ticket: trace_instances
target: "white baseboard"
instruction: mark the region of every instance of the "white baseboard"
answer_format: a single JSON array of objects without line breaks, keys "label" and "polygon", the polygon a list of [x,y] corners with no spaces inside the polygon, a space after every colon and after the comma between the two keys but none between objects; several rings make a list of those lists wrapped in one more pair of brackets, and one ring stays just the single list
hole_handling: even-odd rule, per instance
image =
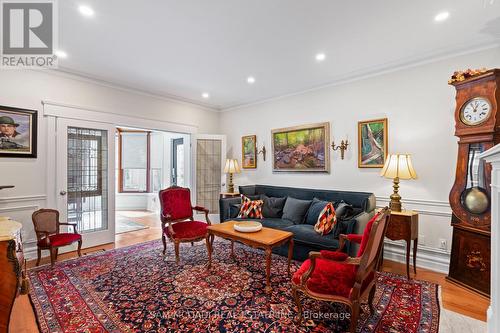
[{"label": "white baseboard", "polygon": [[[417,267],[427,269],[438,272],[447,274],[449,271],[450,253],[444,250],[432,248],[424,246],[418,246],[417,255]],[[405,242],[385,240],[384,245],[384,259],[390,260],[403,263],[406,263],[406,244]],[[409,263],[413,264],[413,258],[411,255]],[[411,246],[411,254],[413,250]]]}]

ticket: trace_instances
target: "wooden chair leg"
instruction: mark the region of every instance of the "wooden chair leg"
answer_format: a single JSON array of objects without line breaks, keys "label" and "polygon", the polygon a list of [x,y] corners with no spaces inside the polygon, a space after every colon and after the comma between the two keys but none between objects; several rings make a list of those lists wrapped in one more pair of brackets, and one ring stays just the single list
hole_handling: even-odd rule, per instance
[{"label": "wooden chair leg", "polygon": [[191,246],[194,246],[194,242],[191,242]]},{"label": "wooden chair leg", "polygon": [[358,301],[354,301],[351,308],[351,316],[350,331],[351,333],[355,333],[356,332],[357,324],[359,316],[360,309],[360,305]]},{"label": "wooden chair leg", "polygon": [[174,242],[175,246],[174,244],[175,249],[176,263],[179,264],[179,259],[180,261],[179,254],[179,242],[177,241]]},{"label": "wooden chair leg", "polygon": [[205,238],[207,250],[208,256],[208,267],[210,267],[211,266],[212,252],[211,246],[209,238],[209,236],[208,236]]},{"label": "wooden chair leg", "polygon": [[82,240],[79,240],[78,243],[77,252],[79,257],[81,257],[81,250],[82,244]]},{"label": "wooden chair leg", "polygon": [[374,283],[371,288],[369,293],[368,300],[370,310],[370,314],[373,315],[375,311],[373,304],[374,297],[376,289],[376,285]]},{"label": "wooden chair leg", "polygon": [[56,253],[56,249],[52,248],[50,248],[50,254],[51,262],[51,266],[54,266],[55,261],[57,260]]},{"label": "wooden chair leg", "polygon": [[41,257],[41,249],[39,248],[37,248],[37,258],[36,265],[37,267],[40,263]]},{"label": "wooden chair leg", "polygon": [[302,311],[302,307],[299,294],[297,289],[296,287],[292,287],[292,291],[293,297],[297,306],[298,316],[297,320],[298,324],[301,324],[302,322],[303,317],[301,316],[303,315]]},{"label": "wooden chair leg", "polygon": [[163,255],[167,254],[166,253],[166,249],[167,247],[165,234],[162,233],[162,237],[163,249]]}]

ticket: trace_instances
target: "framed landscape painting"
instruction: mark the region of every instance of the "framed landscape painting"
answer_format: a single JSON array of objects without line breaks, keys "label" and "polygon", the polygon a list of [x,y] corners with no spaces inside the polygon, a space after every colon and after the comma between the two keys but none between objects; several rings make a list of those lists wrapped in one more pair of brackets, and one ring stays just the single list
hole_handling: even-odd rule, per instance
[{"label": "framed landscape painting", "polygon": [[37,150],[37,111],[3,106],[0,106],[0,157],[36,158]]},{"label": "framed landscape painting", "polygon": [[388,121],[386,117],[382,119],[380,119],[358,122],[358,168],[383,168],[388,152]]},{"label": "framed landscape painting", "polygon": [[256,135],[251,135],[247,136],[242,136],[242,167],[246,169],[254,169],[257,167],[257,163],[256,140]]},{"label": "framed landscape painting", "polygon": [[329,122],[320,123],[272,130],[272,137],[273,163],[273,171],[278,172],[329,172],[329,149],[330,131]]}]

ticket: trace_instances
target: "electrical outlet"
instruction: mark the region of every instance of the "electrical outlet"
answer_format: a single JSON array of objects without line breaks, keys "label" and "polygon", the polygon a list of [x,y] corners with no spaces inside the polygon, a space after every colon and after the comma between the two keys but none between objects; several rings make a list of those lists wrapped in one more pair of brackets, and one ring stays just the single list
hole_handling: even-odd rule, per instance
[{"label": "electrical outlet", "polygon": [[446,239],[441,239],[439,240],[440,244],[440,248],[444,250],[447,250],[447,243]]},{"label": "electrical outlet", "polygon": [[418,241],[419,245],[426,245],[425,238],[425,236],[420,234],[418,236]]}]

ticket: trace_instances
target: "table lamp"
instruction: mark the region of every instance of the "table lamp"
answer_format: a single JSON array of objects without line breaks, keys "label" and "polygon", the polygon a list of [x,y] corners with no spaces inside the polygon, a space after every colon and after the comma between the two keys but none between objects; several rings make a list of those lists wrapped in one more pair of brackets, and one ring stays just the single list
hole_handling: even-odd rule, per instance
[{"label": "table lamp", "polygon": [[398,192],[399,188],[399,183],[400,179],[416,179],[417,175],[414,169],[412,163],[410,154],[390,154],[387,158],[384,166],[380,174],[382,176],[386,178],[393,179],[393,187],[394,191],[390,198],[390,210],[400,212],[401,210],[401,197]]},{"label": "table lamp", "polygon": [[227,159],[226,162],[225,166],[224,171],[225,174],[229,174],[229,178],[228,191],[230,193],[234,193],[233,174],[236,173],[240,173],[240,168],[237,159]]}]

